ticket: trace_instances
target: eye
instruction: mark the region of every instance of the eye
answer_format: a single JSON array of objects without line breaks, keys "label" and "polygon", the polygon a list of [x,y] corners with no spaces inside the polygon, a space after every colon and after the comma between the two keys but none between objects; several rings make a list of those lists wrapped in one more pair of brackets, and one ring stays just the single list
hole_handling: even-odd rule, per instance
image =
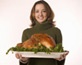
[{"label": "eye", "polygon": [[40,11],[36,10],[35,9],[35,13],[38,13]]},{"label": "eye", "polygon": [[46,12],[46,10],[43,10],[43,12]]}]

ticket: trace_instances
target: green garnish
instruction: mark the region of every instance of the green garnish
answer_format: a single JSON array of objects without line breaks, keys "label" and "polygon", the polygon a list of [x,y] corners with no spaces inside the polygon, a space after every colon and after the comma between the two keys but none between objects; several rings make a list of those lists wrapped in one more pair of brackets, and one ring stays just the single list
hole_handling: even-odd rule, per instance
[{"label": "green garnish", "polygon": [[26,52],[30,51],[35,53],[40,52],[44,52],[50,54],[50,52],[63,52],[64,51],[61,43],[56,44],[56,47],[55,48],[51,48],[49,49],[44,46],[40,44],[39,43],[38,48],[34,48],[30,49],[21,47],[17,47],[16,45],[16,47],[12,47],[7,50],[6,54],[8,54],[10,50],[11,51],[19,51],[20,52],[21,51]]}]

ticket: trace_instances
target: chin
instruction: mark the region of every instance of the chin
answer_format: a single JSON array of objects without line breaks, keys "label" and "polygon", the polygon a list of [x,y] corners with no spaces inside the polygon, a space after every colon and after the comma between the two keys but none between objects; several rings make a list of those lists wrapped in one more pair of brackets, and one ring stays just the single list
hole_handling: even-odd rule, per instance
[{"label": "chin", "polygon": [[42,23],[46,20],[40,20],[42,21],[38,20],[39,23]]}]

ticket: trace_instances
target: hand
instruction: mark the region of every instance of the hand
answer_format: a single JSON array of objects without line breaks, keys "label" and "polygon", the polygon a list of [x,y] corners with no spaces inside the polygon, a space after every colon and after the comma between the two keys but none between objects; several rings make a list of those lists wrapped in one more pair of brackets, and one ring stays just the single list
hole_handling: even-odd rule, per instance
[{"label": "hand", "polygon": [[28,59],[29,58],[23,57],[22,56],[22,55],[18,53],[16,53],[15,56],[16,58],[22,61],[27,61]]},{"label": "hand", "polygon": [[61,55],[60,58],[54,58],[59,61],[60,61],[65,59],[69,52],[70,51],[66,51],[66,53]]}]

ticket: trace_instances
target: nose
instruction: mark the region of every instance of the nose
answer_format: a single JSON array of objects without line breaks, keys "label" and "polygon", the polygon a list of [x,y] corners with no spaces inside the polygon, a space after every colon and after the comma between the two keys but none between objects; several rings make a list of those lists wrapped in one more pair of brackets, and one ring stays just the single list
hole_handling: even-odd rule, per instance
[{"label": "nose", "polygon": [[39,15],[42,16],[43,15],[42,12],[39,12]]}]

